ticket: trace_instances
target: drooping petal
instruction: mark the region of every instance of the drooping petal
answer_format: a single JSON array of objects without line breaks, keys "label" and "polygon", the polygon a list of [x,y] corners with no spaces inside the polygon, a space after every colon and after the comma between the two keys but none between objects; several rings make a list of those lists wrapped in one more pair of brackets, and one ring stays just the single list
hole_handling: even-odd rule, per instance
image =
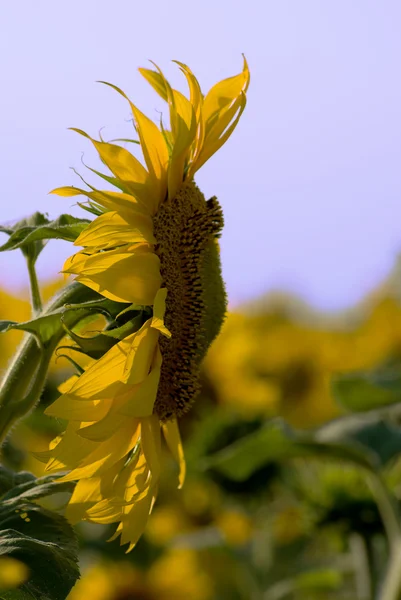
[{"label": "drooping petal", "polygon": [[151,327],[157,329],[164,335],[169,338],[171,338],[171,333],[166,327],[164,323],[164,318],[166,307],[167,288],[160,288],[157,293],[155,297],[153,309],[153,315],[151,323]]},{"label": "drooping petal", "polygon": [[75,397],[71,394],[67,394],[61,396],[48,407],[45,412],[46,415],[67,419],[73,421],[95,421],[103,418],[109,411],[112,403],[112,399],[83,400],[80,398]]},{"label": "drooping petal", "polygon": [[103,442],[93,442],[83,438],[84,442],[93,445],[93,451],[88,453],[82,461],[80,466],[71,470],[69,474],[65,475],[60,481],[73,481],[78,479],[91,477],[95,475],[99,475],[111,467],[119,461],[131,451],[137,443],[139,435],[139,428],[136,420],[125,419],[123,425],[109,438]]},{"label": "drooping petal", "polygon": [[151,306],[162,281],[160,273],[160,261],[157,255],[150,251],[126,252],[119,249],[104,253],[100,253],[89,256],[74,267],[70,266],[65,272],[78,274],[77,280],[109,299],[119,302],[124,302]]},{"label": "drooping petal", "polygon": [[51,457],[48,462],[45,470],[49,472],[68,469],[71,464],[79,464],[87,454],[93,451],[94,447],[93,443],[80,437],[75,433],[79,425],[74,422],[70,422],[66,430],[57,444],[51,451]]},{"label": "drooping petal", "polygon": [[82,520],[88,508],[94,504],[102,500],[101,487],[101,477],[94,477],[90,479],[82,479],[77,482],[73,493],[69,501],[66,511],[66,518],[73,524],[75,524]]},{"label": "drooping petal", "polygon": [[161,445],[161,434],[160,427],[157,415],[150,415],[152,416],[142,419],[141,420],[141,443],[143,452],[153,479],[158,480],[160,473]]},{"label": "drooping petal", "polygon": [[93,522],[105,525],[113,523],[120,520],[123,517],[122,504],[112,498],[105,498],[86,510],[86,519]]},{"label": "drooping petal", "polygon": [[137,384],[143,381],[148,374],[154,357],[158,338],[158,331],[151,327],[151,322],[149,319],[136,334],[131,343],[125,364],[123,373],[120,380],[128,384]]},{"label": "drooping petal", "polygon": [[96,422],[81,428],[77,431],[77,434],[87,439],[98,442],[103,442],[112,436],[115,432],[119,430],[126,420],[125,416],[117,414],[106,414],[104,418]]},{"label": "drooping petal", "polygon": [[151,218],[140,213],[136,215],[128,212],[109,211],[98,217],[82,231],[73,244],[77,246],[94,247],[102,250],[129,243],[147,243],[152,244],[156,243],[153,233],[153,227]]},{"label": "drooping petal", "polygon": [[[64,395],[59,398],[56,402],[47,409],[46,413],[55,415],[63,418],[67,418],[69,402],[82,403],[91,399],[94,402],[108,400],[112,400],[121,389],[121,382],[124,377],[124,372],[127,359],[135,339],[145,330],[150,327],[151,320],[148,320],[139,331],[131,334],[119,342],[110,349],[99,359],[93,362],[91,366],[77,379]],[[104,405],[103,410],[107,412],[110,406],[110,402]],[[56,408],[53,412],[52,408],[56,403]],[[91,419],[82,418],[83,421]],[[65,406],[66,412],[62,411]]]},{"label": "drooping petal", "polygon": [[136,544],[145,529],[154,501],[155,496],[150,492],[133,505],[126,516],[122,520],[121,540],[120,545],[130,544],[126,552],[130,552]]},{"label": "drooping petal", "polygon": [[[118,412],[124,415],[132,417],[147,417],[151,415],[153,411],[153,407],[156,399],[161,371],[162,357],[159,349],[157,347],[155,357],[151,372],[147,375],[145,379],[133,389],[133,386],[126,386],[127,390],[124,395],[125,402]],[[130,387],[133,391],[128,391]]]},{"label": "drooping petal", "polygon": [[163,432],[167,445],[179,467],[179,488],[181,488],[185,480],[186,468],[185,458],[177,421],[175,418],[169,421],[168,421],[162,425]]}]

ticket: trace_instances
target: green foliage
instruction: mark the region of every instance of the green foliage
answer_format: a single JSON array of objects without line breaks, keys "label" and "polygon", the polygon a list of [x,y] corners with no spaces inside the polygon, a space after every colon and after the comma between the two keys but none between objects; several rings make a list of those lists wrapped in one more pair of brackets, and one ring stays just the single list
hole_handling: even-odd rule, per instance
[{"label": "green foliage", "polygon": [[205,460],[203,464],[205,468],[211,468],[236,481],[246,481],[253,473],[267,464],[285,461],[296,458],[322,458],[349,461],[365,468],[375,468],[375,458],[350,437],[346,440],[329,442],[320,441],[315,436],[296,433],[287,426],[282,420],[275,420],[268,422],[256,432],[242,438]]},{"label": "green foliage", "polygon": [[59,484],[54,478],[48,477],[37,479],[31,474],[27,473],[14,474],[0,466],[0,478],[3,493],[0,499],[0,556],[6,556],[18,559],[29,568],[29,579],[17,589],[2,593],[1,598],[5,600],[64,600],[79,576],[77,561],[77,542],[72,528],[62,516],[35,504],[31,501],[58,492],[71,491],[73,485]]},{"label": "green foliage", "polygon": [[377,409],[401,402],[401,369],[400,365],[388,363],[372,371],[365,371],[340,375],[333,378],[332,385],[332,391],[334,396],[339,404],[348,411],[355,412],[365,412],[373,409]]},{"label": "green foliage", "polygon": [[334,569],[320,569],[316,570],[306,571],[299,574],[290,579],[281,581],[267,590],[266,596],[271,600],[279,600],[282,598],[287,598],[295,594],[300,593],[302,597],[306,599],[316,598],[315,593],[319,593],[319,598],[321,593],[337,590],[341,587],[343,580],[341,573]]},{"label": "green foliage", "polygon": [[74,242],[80,233],[86,228],[90,221],[84,219],[76,218],[67,214],[63,214],[53,221],[49,221],[46,216],[37,212],[30,217],[20,221],[11,227],[1,226],[0,232],[8,234],[10,236],[7,242],[0,247],[0,252],[12,250],[20,248],[26,256],[29,255],[34,262],[44,247],[46,241],[50,239],[60,239]]}]

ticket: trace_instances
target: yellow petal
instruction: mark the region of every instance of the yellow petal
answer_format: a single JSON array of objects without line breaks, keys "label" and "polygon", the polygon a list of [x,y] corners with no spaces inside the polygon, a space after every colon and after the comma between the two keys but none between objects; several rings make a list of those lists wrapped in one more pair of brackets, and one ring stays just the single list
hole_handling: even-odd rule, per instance
[{"label": "yellow petal", "polygon": [[73,481],[78,479],[91,477],[95,475],[99,475],[117,463],[133,449],[138,440],[139,430],[136,426],[137,422],[131,419],[125,419],[125,421],[119,429],[109,438],[103,442],[92,442],[77,436],[88,444],[92,444],[94,450],[88,453],[81,461],[80,466],[74,469],[59,481]]},{"label": "yellow petal", "polygon": [[93,478],[80,480],[76,485],[73,493],[66,508],[66,518],[73,524],[78,523],[84,516],[87,509],[94,504],[102,500],[101,487],[101,477],[95,477]]},{"label": "yellow petal", "polygon": [[159,335],[158,331],[150,327],[151,323],[150,318],[136,334],[132,339],[131,346],[128,352],[123,374],[120,380],[128,384],[137,384],[143,381],[148,374],[154,357]]},{"label": "yellow petal", "polygon": [[168,150],[163,136],[159,128],[133,104],[123,91],[117,87],[109,83],[103,82],[110,86],[127,99],[130,105],[139,137],[142,150],[147,167],[150,175],[153,179],[153,187],[155,204],[153,208],[156,212],[160,203],[165,199],[167,184],[167,170],[169,158]]},{"label": "yellow petal", "polygon": [[72,127],[72,130],[90,139],[97,150],[101,159],[109,169],[140,202],[146,205],[152,200],[152,191],[149,185],[149,174],[140,162],[126,149],[114,144],[96,141],[83,131]]},{"label": "yellow petal", "polygon": [[60,441],[53,449],[51,452],[52,456],[46,466],[46,471],[64,470],[70,468],[74,465],[78,464],[89,454],[95,449],[95,445],[90,440],[85,440],[76,434],[79,424],[73,422],[69,424]]},{"label": "yellow petal", "polygon": [[122,504],[112,499],[106,498],[108,499],[104,499],[86,511],[86,516],[87,520],[95,523],[104,524],[110,524],[114,522],[119,521],[122,517]]},{"label": "yellow petal", "polygon": [[79,246],[94,247],[98,249],[108,249],[119,245],[137,242],[140,243],[144,242],[152,244],[156,243],[153,233],[153,226],[151,218],[142,214],[135,215],[113,211],[102,214],[98,217],[90,224],[82,232],[75,241],[74,245]]},{"label": "yellow petal", "polygon": [[92,364],[76,381],[68,393],[61,397],[47,409],[46,413],[66,418],[70,410],[68,406],[73,405],[72,411],[79,410],[79,403],[83,404],[86,408],[92,406],[84,401],[91,400],[96,414],[102,414],[101,419],[107,413],[111,405],[111,400],[119,394],[125,392],[124,386],[121,382],[124,376],[124,370],[129,353],[138,335],[151,325],[149,319],[139,331],[131,334],[119,342],[109,350],[99,359]]},{"label": "yellow petal", "polygon": [[131,417],[147,417],[151,415],[153,411],[153,407],[156,399],[160,377],[160,367],[155,367],[139,386],[135,386],[135,392],[127,393],[127,401],[119,411],[123,415]]},{"label": "yellow petal", "polygon": [[227,107],[240,96],[241,92],[246,92],[250,79],[249,69],[245,57],[243,57],[244,62],[243,67],[243,71],[239,74],[221,81],[214,85],[210,90],[204,99],[203,108],[203,115],[206,125],[206,132],[209,124],[208,122],[212,121],[223,109]]},{"label": "yellow petal", "polygon": [[60,384],[57,389],[62,394],[68,392],[76,382],[78,378],[78,374],[74,374],[69,378],[65,381]]},{"label": "yellow petal", "polygon": [[189,67],[183,63],[176,61],[172,61],[179,65],[180,69],[186,77],[188,84],[190,92],[190,101],[194,109],[198,121],[199,120],[200,114],[200,110],[202,103],[202,94],[200,86],[198,81]]},{"label": "yellow petal", "polygon": [[186,468],[185,458],[179,430],[177,421],[175,418],[162,424],[163,433],[168,447],[179,466],[179,488],[181,488],[185,480]]},{"label": "yellow petal", "polygon": [[50,193],[65,197],[71,197],[79,195],[83,195],[110,210],[115,210],[119,211],[123,209],[128,211],[132,210],[136,213],[140,212],[149,215],[150,213],[149,207],[145,204],[141,203],[132,195],[118,192],[101,190],[94,190],[90,191],[70,186],[65,186],[52,190]]},{"label": "yellow petal", "polygon": [[149,515],[154,501],[154,497],[150,491],[147,495],[139,501],[135,503],[129,513],[124,519],[122,523],[121,540],[121,545],[130,544],[127,553],[131,551],[141,536],[146,526]]},{"label": "yellow petal", "polygon": [[149,485],[149,469],[142,451],[137,456],[126,465],[122,469],[115,479],[114,483],[113,492],[115,496],[123,499],[125,504],[123,510],[125,514],[131,510],[132,503],[136,498],[138,494],[141,495],[147,492]]},{"label": "yellow petal", "polygon": [[46,409],[45,414],[74,421],[85,421],[87,422],[102,419],[109,411],[112,403],[112,399],[104,400],[84,400],[67,394],[60,397]]},{"label": "yellow petal", "polygon": [[167,102],[168,100],[165,82],[164,78],[157,72],[151,69],[139,68],[138,70],[142,75],[159,95]]},{"label": "yellow petal", "polygon": [[141,419],[141,446],[149,468],[151,472],[153,481],[157,481],[160,475],[161,442],[161,431],[157,415],[153,415],[143,419]]},{"label": "yellow petal", "polygon": [[77,431],[78,435],[90,440],[98,442],[103,442],[113,435],[123,424],[127,420],[124,416],[116,414],[108,414],[99,421],[88,426],[82,427]]},{"label": "yellow petal", "polygon": [[154,63],[153,63],[157,70],[157,73],[153,72],[157,77],[152,78],[155,80],[157,79],[159,83],[158,89],[154,87],[152,82],[148,79],[148,80],[157,92],[159,93],[159,89],[163,86],[165,92],[165,96],[161,96],[168,102],[169,108],[171,129],[173,138],[176,139],[177,135],[177,122],[176,117],[175,96],[173,91],[168,81],[164,76],[162,72],[158,66]]},{"label": "yellow petal", "polygon": [[[196,133],[195,142],[192,147],[190,161],[195,161],[202,147],[204,135],[203,106],[203,98],[200,86],[198,81],[188,66],[178,61],[173,61],[178,64],[181,70],[184,74],[187,80],[190,92],[190,101],[193,107],[196,119],[197,130]],[[187,174],[187,179],[191,179],[193,174],[193,169],[190,167]]]},{"label": "yellow petal", "polygon": [[196,162],[193,167],[193,173],[197,170],[226,142],[236,127],[245,108],[246,102],[246,96],[242,93],[238,100],[224,112],[205,136],[203,147]]},{"label": "yellow petal", "polygon": [[78,274],[77,280],[109,299],[119,302],[132,303],[142,305],[153,305],[154,299],[162,281],[160,273],[160,261],[156,254],[138,249],[138,252],[124,252],[119,249],[88,256],[84,262],[79,262],[74,268],[70,267],[68,271]]},{"label": "yellow petal", "polygon": [[195,140],[197,127],[196,118],[194,108],[188,99],[179,92],[173,89],[174,104],[171,104],[170,110],[173,115],[172,129],[174,140],[168,175],[168,196],[170,199],[174,198],[182,184],[184,179],[185,168],[190,156],[191,147]]},{"label": "yellow petal", "polygon": [[153,309],[153,315],[151,323],[151,327],[159,330],[164,335],[169,338],[171,337],[171,333],[165,326],[164,322],[164,318],[166,307],[167,288],[160,288],[157,293],[155,297]]}]

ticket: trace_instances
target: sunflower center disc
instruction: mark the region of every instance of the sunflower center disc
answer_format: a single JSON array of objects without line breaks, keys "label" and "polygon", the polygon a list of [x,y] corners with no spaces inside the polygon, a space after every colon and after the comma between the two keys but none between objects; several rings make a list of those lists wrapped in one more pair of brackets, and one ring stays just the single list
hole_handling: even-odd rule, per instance
[{"label": "sunflower center disc", "polygon": [[223,212],[216,198],[207,201],[195,184],[190,182],[182,188],[174,199],[163,203],[154,219],[154,231],[157,242],[155,250],[160,259],[163,285],[168,290],[166,304],[165,323],[172,335],[170,339],[160,335],[160,347],[163,359],[159,387],[154,409],[161,420],[165,421],[174,416],[180,416],[189,409],[200,389],[199,378],[200,363],[211,343],[218,333],[223,322],[226,309],[226,296],[222,279],[218,249],[216,240],[223,226]]}]

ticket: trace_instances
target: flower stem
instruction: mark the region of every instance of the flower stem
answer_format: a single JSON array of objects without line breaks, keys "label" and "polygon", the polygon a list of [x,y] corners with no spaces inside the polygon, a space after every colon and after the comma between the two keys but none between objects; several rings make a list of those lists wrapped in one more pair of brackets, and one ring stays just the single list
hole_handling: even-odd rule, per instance
[{"label": "flower stem", "polygon": [[374,494],[382,519],[389,545],[389,559],[387,569],[378,598],[380,600],[401,600],[401,526],[398,509],[394,498],[379,475],[371,473],[369,481],[372,492]]},{"label": "flower stem", "polygon": [[401,538],[391,546],[389,561],[379,598],[379,600],[400,600],[401,596]]},{"label": "flower stem", "polygon": [[[0,386],[0,443],[2,442],[10,429],[15,422],[34,408],[40,397],[45,383],[48,367],[53,352],[65,334],[61,320],[57,329],[53,334],[51,340],[40,348],[38,341],[33,335],[29,334],[23,340],[14,358],[6,372]],[[43,316],[67,304],[77,304],[99,298],[99,295],[79,283],[73,283],[60,291],[50,302],[42,313]],[[83,318],[81,313],[79,318],[71,319],[69,326],[72,327]]]},{"label": "flower stem", "polygon": [[380,475],[376,473],[370,473],[369,484],[376,501],[379,510],[389,543],[390,548],[401,540],[401,526],[398,509],[394,498],[387,488]]},{"label": "flower stem", "polygon": [[32,257],[28,256],[27,259],[27,264],[30,282],[30,286],[32,307],[32,311],[34,316],[41,312],[43,308],[41,296],[35,267],[35,261]]}]

